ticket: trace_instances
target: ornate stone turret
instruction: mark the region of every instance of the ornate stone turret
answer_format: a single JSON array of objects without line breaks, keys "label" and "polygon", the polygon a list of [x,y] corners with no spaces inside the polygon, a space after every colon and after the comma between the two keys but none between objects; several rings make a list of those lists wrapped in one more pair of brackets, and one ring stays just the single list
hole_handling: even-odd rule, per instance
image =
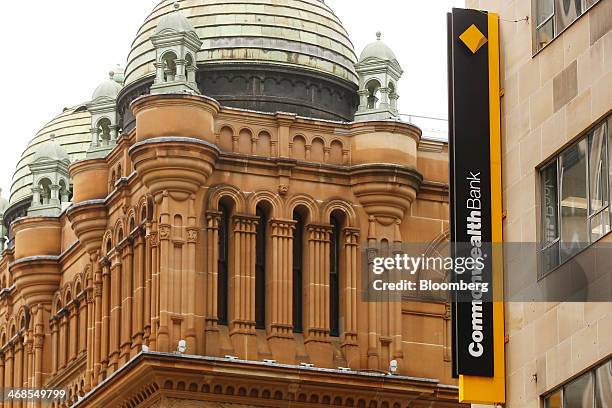
[{"label": "ornate stone turret", "polygon": [[68,170],[70,163],[70,159],[68,154],[60,145],[55,142],[55,136],[51,135],[50,140],[43,144],[36,152],[32,162],[29,166],[33,177],[33,183],[32,192],[33,196],[31,205],[28,211],[28,216],[58,216],[62,209],[64,204],[68,203],[70,196],[70,180]]},{"label": "ornate stone turret", "polygon": [[377,40],[365,47],[358,62],[355,67],[359,77],[359,88],[360,104],[355,117],[355,121],[364,121],[394,119],[398,119],[399,115],[397,107],[397,101],[399,97],[397,91],[398,82],[402,75],[403,71],[394,53],[386,44],[381,41],[381,33],[377,32]]},{"label": "ornate stone turret", "polygon": [[175,2],[173,12],[161,19],[151,39],[156,51],[156,78],[151,90],[151,94],[170,93],[199,93],[196,81],[197,62],[197,54],[201,46],[202,42],[189,21],[179,10],[179,3]]},{"label": "ornate stone turret", "polygon": [[118,133],[116,101],[118,95],[122,88],[115,76],[115,72],[111,71],[108,79],[101,83],[95,90],[91,102],[86,106],[91,114],[91,122],[92,126],[91,130],[92,140],[91,145],[87,153],[87,158],[94,158],[105,157],[108,152],[115,146]]}]

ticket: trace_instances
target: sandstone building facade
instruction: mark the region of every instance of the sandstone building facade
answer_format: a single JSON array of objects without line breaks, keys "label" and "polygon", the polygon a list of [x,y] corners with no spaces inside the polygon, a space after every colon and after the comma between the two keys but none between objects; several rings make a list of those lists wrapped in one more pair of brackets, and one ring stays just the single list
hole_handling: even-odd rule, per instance
[{"label": "sandstone building facade", "polygon": [[[456,382],[450,377],[450,311],[446,302],[366,302],[362,300],[364,249],[372,245],[392,247],[398,242],[445,242],[448,235],[447,144],[424,139],[419,128],[399,120],[397,83],[403,71],[394,54],[379,38],[357,58],[347,33],[329,7],[320,0],[237,2],[187,0],[176,3],[161,1],[138,32],[125,71],[117,69],[96,89],[90,102],[65,110],[34,137],[17,166],[9,202],[0,203],[6,244],[0,262],[0,386],[5,390],[17,388],[58,388],[68,390],[67,399],[51,406],[134,407],[246,407],[251,406],[458,407]],[[40,402],[5,401],[7,407],[42,406]],[[398,373],[388,374],[391,360],[398,361]]]},{"label": "sandstone building facade", "polygon": [[571,299],[561,297],[537,298],[537,302],[511,301],[506,304],[506,383],[507,407],[543,407],[552,408],[612,406],[612,289],[609,264],[610,238],[609,184],[612,178],[609,166],[612,128],[612,1],[467,0],[467,7],[497,12],[500,16],[502,103],[502,151],[503,155],[504,239],[506,243],[526,243],[539,252],[519,261],[507,260],[505,274],[515,274],[517,286],[569,287],[584,275],[591,279],[583,297]]}]

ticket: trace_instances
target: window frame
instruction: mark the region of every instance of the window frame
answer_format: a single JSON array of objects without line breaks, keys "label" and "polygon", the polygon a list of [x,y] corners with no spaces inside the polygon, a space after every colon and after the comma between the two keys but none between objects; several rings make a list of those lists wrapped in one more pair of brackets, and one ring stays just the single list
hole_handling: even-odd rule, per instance
[{"label": "window frame", "polygon": [[[598,121],[579,137],[556,154],[549,160],[538,167],[538,188],[540,212],[538,226],[538,280],[542,279],[577,256],[583,251],[612,232],[612,179],[610,175],[612,168],[610,161],[612,154],[610,143],[610,123],[612,123],[612,112]],[[585,225],[588,240],[583,247],[563,260],[562,252],[563,223],[562,216],[562,183],[561,158],[565,152],[582,142],[586,142],[585,178],[586,196],[587,203]],[[590,172],[591,156],[590,144],[594,133],[600,127],[604,127],[604,150],[606,157],[607,170],[605,177],[607,188],[607,205],[595,212],[591,212],[591,176]],[[543,174],[546,169],[556,161],[557,211],[557,239],[545,244],[543,235],[544,221],[542,212],[543,202]],[[598,239],[593,239],[591,225],[593,219],[607,212],[607,220],[611,230],[602,234]],[[544,252],[558,243],[558,264],[546,271],[543,264]]]},{"label": "window frame", "polygon": [[592,408],[601,408],[597,406],[597,394],[598,390],[597,383],[597,373],[599,369],[609,364],[612,369],[612,359],[608,357],[605,361],[598,363],[592,367],[578,375],[575,376],[541,396],[542,406],[545,408],[549,408],[548,399],[556,393],[559,392],[561,404],[560,408],[572,408],[570,407],[565,407],[565,395],[567,387],[583,377],[588,376],[591,378],[591,384]]},{"label": "window frame", "polygon": [[[538,2],[546,0],[532,0],[532,5],[531,9],[532,13],[532,19],[535,23],[531,24],[532,38],[532,57],[534,57],[572,26],[593,8],[593,7],[602,2],[602,0],[595,0],[595,2],[589,6],[587,0],[580,0],[581,12],[575,19],[564,28],[557,32],[557,25],[555,21],[556,11],[556,0],[552,0],[553,11],[551,15],[538,24],[537,19]],[[552,29],[553,34],[552,38],[545,44],[540,47],[538,45],[538,36],[539,30],[546,25],[552,18],[553,31]]]},{"label": "window frame", "polygon": [[269,218],[265,209],[257,205],[256,214],[259,219],[256,229],[255,274],[255,328],[259,330],[266,330],[267,326],[267,286],[267,260],[268,238],[268,226]]},{"label": "window frame", "polygon": [[220,215],[218,235],[217,284],[217,325],[227,326],[229,323],[229,295],[228,297],[230,267],[229,262],[230,256],[231,210],[223,202],[219,206],[219,211]]}]

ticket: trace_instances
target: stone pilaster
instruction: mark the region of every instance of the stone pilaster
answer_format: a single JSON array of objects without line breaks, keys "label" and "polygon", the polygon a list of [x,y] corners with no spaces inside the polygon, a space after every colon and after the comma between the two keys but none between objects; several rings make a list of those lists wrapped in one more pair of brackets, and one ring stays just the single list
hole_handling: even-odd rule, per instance
[{"label": "stone pilaster", "polygon": [[293,318],[293,301],[292,297],[293,291],[292,273],[293,267],[293,236],[296,222],[292,220],[281,220],[275,219],[270,221],[270,229],[271,247],[268,252],[271,256],[268,287],[266,289],[269,314],[269,321],[268,338],[274,359],[281,362],[285,361],[290,362],[295,359],[295,348],[291,347],[294,338],[292,316]]},{"label": "stone pilaster", "polygon": [[110,303],[111,307],[110,312],[110,326],[109,349],[109,360],[108,364],[111,373],[117,370],[119,366],[120,345],[121,335],[121,282],[122,270],[121,257],[120,253],[116,252],[113,257],[111,266],[110,287]]},{"label": "stone pilaster", "polygon": [[359,354],[357,338],[358,330],[357,319],[358,305],[357,288],[359,276],[358,262],[359,258],[359,246],[360,234],[358,229],[350,228],[344,228],[343,245],[344,264],[343,279],[341,283],[341,287],[343,292],[344,308],[344,330],[342,334],[342,348],[344,356],[348,366],[352,368],[359,366]]},{"label": "stone pilaster", "polygon": [[127,237],[124,242],[122,253],[121,294],[121,325],[120,350],[120,360],[121,366],[129,361],[132,343],[132,333],[131,329],[132,325],[133,279],[133,256],[134,258],[133,243],[131,237]]},{"label": "stone pilaster", "polygon": [[319,366],[329,366],[333,358],[333,350],[330,339],[330,294],[329,287],[330,273],[330,245],[332,230],[332,225],[312,225],[306,225],[307,251],[305,255],[307,275],[306,283],[306,298],[304,302],[307,306],[306,310],[305,339],[306,348],[312,362]]},{"label": "stone pilaster", "polygon": [[230,336],[234,349],[238,356],[244,359],[256,359],[257,351],[255,332],[255,269],[256,247],[256,230],[259,218],[245,215],[235,215],[233,219],[233,242],[230,263],[233,267],[229,271],[234,273],[230,276],[229,291],[231,293],[229,306]]},{"label": "stone pilaster", "polygon": [[147,255],[145,238],[143,228],[138,228],[134,242],[134,257],[133,280],[134,297],[133,302],[133,312],[131,336],[132,343],[131,356],[133,356],[140,352],[143,343],[144,333],[145,306],[150,307],[144,303],[145,299],[146,265],[145,259]]},{"label": "stone pilaster", "polygon": [[206,275],[205,324],[205,352],[210,355],[219,355],[220,346],[219,342],[218,323],[218,273],[219,251],[219,231],[221,219],[221,213],[217,211],[208,211],[206,214],[206,234],[207,238],[206,243],[207,260]]},{"label": "stone pilaster", "polygon": [[187,349],[189,354],[197,354],[196,346],[197,342],[196,333],[196,294],[199,293],[198,282],[196,278],[196,249],[199,236],[199,230],[196,225],[195,196],[191,195],[188,204],[188,215],[186,235],[186,246],[184,249],[185,268],[184,268],[182,292],[185,300],[185,307],[183,312],[186,312],[186,318],[185,339],[187,343]]},{"label": "stone pilaster", "polygon": [[100,355],[98,361],[100,361],[100,367],[98,379],[100,383],[106,376],[109,360],[109,355],[110,315],[110,290],[111,282],[110,261],[106,257],[101,260],[102,273],[101,274],[101,291],[100,295],[101,299],[101,309],[100,314],[101,318],[100,327],[101,332],[99,337],[100,341],[99,345],[100,351]]}]

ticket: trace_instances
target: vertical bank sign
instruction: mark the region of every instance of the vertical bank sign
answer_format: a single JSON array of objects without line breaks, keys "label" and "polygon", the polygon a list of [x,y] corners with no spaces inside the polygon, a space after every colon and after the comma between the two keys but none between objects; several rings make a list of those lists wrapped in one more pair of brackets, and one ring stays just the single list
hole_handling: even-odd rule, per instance
[{"label": "vertical bank sign", "polygon": [[461,402],[480,403],[505,403],[503,287],[501,249],[502,231],[500,112],[498,16],[494,14],[476,10],[454,9],[448,16],[449,108],[449,130],[451,225],[452,250],[455,257],[482,258],[484,267],[465,271],[461,274],[453,274],[454,280],[469,283],[488,283],[489,292],[477,291],[456,292],[452,308],[453,322],[453,375],[459,378]]}]

